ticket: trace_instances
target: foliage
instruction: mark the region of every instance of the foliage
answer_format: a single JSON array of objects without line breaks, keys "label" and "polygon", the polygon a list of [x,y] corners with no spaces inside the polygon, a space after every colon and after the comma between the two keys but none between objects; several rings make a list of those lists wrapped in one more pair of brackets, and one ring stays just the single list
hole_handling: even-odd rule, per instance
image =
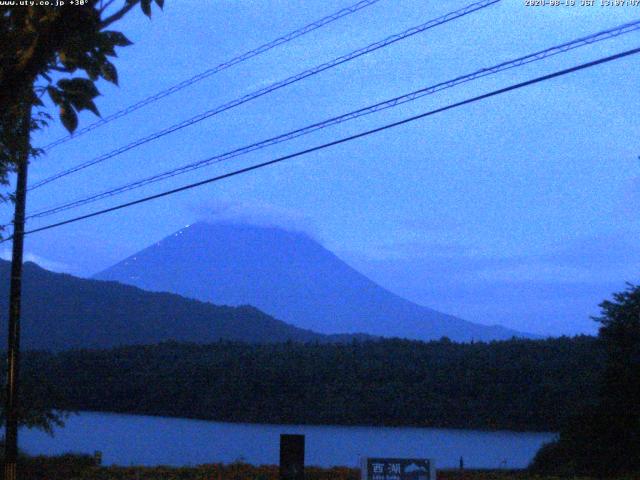
[{"label": "foliage", "polygon": [[19,456],[18,462],[20,478],[27,480],[34,480],[39,479],[54,480],[90,478],[93,473],[98,470],[98,466],[94,457],[88,455],[68,454],[54,457],[38,456],[27,456],[23,454]]},{"label": "foliage", "polygon": [[576,415],[561,433],[558,441],[544,447],[535,458],[533,466],[538,471],[568,474],[579,473],[606,476],[640,472],[640,365],[640,286],[629,285],[627,290],[614,295],[614,300],[601,303],[602,316],[595,319],[602,325],[598,334],[606,353],[605,366],[601,380],[598,403]]},{"label": "foliage", "polygon": [[[94,82],[101,78],[117,85],[117,70],[108,57],[116,57],[116,47],[130,46],[130,42],[121,32],[106,30],[139,3],[145,15],[151,16],[151,0],[125,0],[119,8],[112,8],[115,1],[87,0],[81,5],[75,5],[70,2],[62,6],[5,6],[0,8],[0,66],[0,89],[3,93],[0,110],[12,112],[14,119],[19,116],[25,103],[42,106],[41,96],[46,92],[58,108],[61,121],[71,133],[77,126],[77,112],[85,109],[99,115],[94,100],[99,94]],[[66,77],[79,72],[89,77],[80,76]],[[155,0],[159,7],[163,7],[163,0]],[[54,74],[61,78],[56,82],[51,78]]]},{"label": "foliage", "polygon": [[293,343],[262,345],[223,342],[207,345],[165,343],[154,346],[135,346],[106,350],[81,350],[56,354],[39,353],[25,356],[26,364],[37,364],[37,369],[59,388],[54,406],[61,409],[90,410],[265,423],[347,424],[530,430],[554,430],[563,426],[569,412],[595,404],[596,395],[589,387],[601,373],[602,353],[591,336],[534,341],[528,340],[468,344],[390,340],[337,344]]},{"label": "foliage", "polygon": [[[136,467],[98,466],[92,456],[67,454],[59,457],[22,457],[20,473],[23,480],[66,480],[70,478],[78,480],[164,480],[168,479],[181,480],[278,480],[278,466],[274,465],[254,466],[242,463],[222,464],[208,464],[191,467]],[[525,471],[493,470],[438,470],[436,480],[558,480],[558,477],[545,476],[532,474]],[[360,480],[360,469],[343,467],[322,468],[316,467],[305,467],[305,480]],[[588,477],[573,477],[574,480],[596,480]],[[620,477],[616,480],[633,480],[632,477]]]},{"label": "foliage", "polygon": [[[63,426],[68,413],[52,409],[52,405],[59,400],[58,393],[59,389],[46,374],[38,360],[37,356],[33,356],[30,362],[23,366],[21,384],[18,416],[20,425],[30,428],[38,428],[52,435],[54,426]],[[5,415],[4,411],[6,404],[6,389],[1,389],[0,394],[0,424],[4,423]],[[0,364],[0,384],[5,384],[6,368],[6,360]]]},{"label": "foliage", "polygon": [[[62,6],[22,5],[0,6],[0,109],[0,185],[7,186],[9,174],[14,171],[17,159],[24,158],[23,152],[32,158],[43,152],[31,146],[29,133],[44,127],[52,117],[44,110],[42,98],[46,93],[58,110],[59,117],[67,130],[73,133],[78,123],[78,112],[88,110],[99,116],[94,100],[100,94],[94,82],[101,79],[117,84],[117,71],[110,59],[116,56],[116,48],[132,44],[121,32],[108,30],[109,26],[116,22],[139,3],[145,15],[151,16],[151,0],[124,0],[120,6],[116,0],[85,0],[81,6],[68,1]],[[11,199],[11,195],[0,194],[0,201]],[[154,0],[162,8],[164,0]],[[41,108],[33,112],[33,106]]]}]

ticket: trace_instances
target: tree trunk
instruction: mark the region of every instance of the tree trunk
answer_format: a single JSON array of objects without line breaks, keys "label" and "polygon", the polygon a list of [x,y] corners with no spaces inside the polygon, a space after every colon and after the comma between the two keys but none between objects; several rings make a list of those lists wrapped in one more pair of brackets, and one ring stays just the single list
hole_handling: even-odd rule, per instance
[{"label": "tree trunk", "polygon": [[6,408],[5,459],[4,480],[16,480],[17,476],[18,433],[19,409],[19,371],[20,349],[20,318],[24,232],[28,162],[30,146],[31,103],[25,103],[20,130],[22,141],[14,156],[17,170],[17,175],[14,222],[10,293],[7,376],[6,395]]}]

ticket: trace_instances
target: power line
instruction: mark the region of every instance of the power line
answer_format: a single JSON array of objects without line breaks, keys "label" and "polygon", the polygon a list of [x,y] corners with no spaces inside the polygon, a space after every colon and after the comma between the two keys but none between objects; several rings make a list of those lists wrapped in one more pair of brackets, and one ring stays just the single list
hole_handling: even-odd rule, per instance
[{"label": "power line", "polygon": [[226,69],[295,39],[376,3],[381,0],[362,0],[354,5],[347,7],[265,44],[231,59],[155,94],[112,114],[100,119],[93,123],[71,134],[60,138],[53,142],[42,148],[47,151],[61,144],[69,141],[119,118],[123,117],[152,103],[168,96]]},{"label": "power line", "polygon": [[430,21],[379,41],[340,57],[297,74],[231,101],[145,137],[98,157],[53,175],[31,186],[30,191],[58,179],[107,160],[132,149],[199,122],[230,109],[260,97],[291,84],[362,56],[414,35],[487,7],[501,0],[483,0]]},{"label": "power line", "polygon": [[51,182],[107,160],[142,145],[202,121],[220,113],[231,109],[284,87],[320,73],[327,70],[422,32],[485,8],[502,0],[482,0],[455,11],[399,33],[337,58],[275,83],[231,101],[145,137],[134,141],[113,151],[48,177],[30,186],[29,190],[33,190]]},{"label": "power line", "polygon": [[481,69],[471,73],[425,88],[338,116],[237,149],[167,171],[96,194],[43,210],[28,215],[27,219],[40,218],[81,206],[153,183],[249,153],[311,133],[318,130],[403,104],[454,86],[503,71],[531,63],[584,46],[632,32],[640,29],[640,20],[638,20],[567,42],[490,67]]},{"label": "power line", "polygon": [[[373,129],[300,151],[268,161],[257,164],[177,188],[135,200],[52,224],[26,231],[25,235],[51,229],[108,213],[198,187],[242,174],[314,152],[364,137],[421,119],[436,114],[525,87],[602,64],[640,53],[640,47],[565,69],[506,87],[462,101],[458,102]],[[10,237],[0,243],[4,243],[13,237]]]}]

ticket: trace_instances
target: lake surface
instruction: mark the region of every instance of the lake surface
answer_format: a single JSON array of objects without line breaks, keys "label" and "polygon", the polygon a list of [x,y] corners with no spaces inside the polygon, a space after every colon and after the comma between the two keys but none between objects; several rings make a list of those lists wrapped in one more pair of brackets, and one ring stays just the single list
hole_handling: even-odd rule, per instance
[{"label": "lake surface", "polygon": [[40,431],[21,429],[19,438],[20,448],[30,454],[45,454],[50,455],[72,452],[93,454],[96,450],[102,451],[104,465],[163,465],[180,466],[219,462],[228,463],[239,460],[254,464],[277,464],[279,460],[279,434],[284,433],[306,434],[306,464],[322,466],[358,466],[360,456],[417,457],[435,458],[437,468],[456,467],[461,456],[468,468],[524,468],[531,461],[538,448],[555,437],[554,433],[521,433],[505,431],[489,432],[469,430],[410,428],[321,426],[242,424],[148,416],[82,412],[68,418],[64,428],[56,428],[54,438]]}]

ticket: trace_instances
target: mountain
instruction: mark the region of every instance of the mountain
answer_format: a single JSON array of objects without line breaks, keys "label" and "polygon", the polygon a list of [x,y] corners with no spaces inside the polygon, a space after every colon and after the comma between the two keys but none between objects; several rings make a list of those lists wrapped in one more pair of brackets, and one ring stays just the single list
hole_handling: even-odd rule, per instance
[{"label": "mountain", "polygon": [[495,340],[527,335],[498,326],[487,326],[469,322],[413,303],[386,290],[352,268],[307,235],[275,228],[249,225],[197,223],[186,227],[98,274],[95,278],[116,281],[153,291],[164,291],[218,304],[236,305],[249,304],[295,326],[326,334],[363,332],[379,336],[431,340],[446,336],[455,341]]},{"label": "mountain", "polygon": [[[148,344],[171,340],[204,343],[225,339],[249,342],[320,341],[350,341],[353,336],[326,336],[291,326],[249,306],[230,307],[218,306],[168,293],[147,292],[138,288],[117,283],[78,278],[70,275],[50,272],[29,261],[24,265],[21,332],[22,348],[58,351],[73,348],[101,348],[137,344]],[[0,260],[0,328],[2,345],[6,345],[8,294],[10,263]]]}]

